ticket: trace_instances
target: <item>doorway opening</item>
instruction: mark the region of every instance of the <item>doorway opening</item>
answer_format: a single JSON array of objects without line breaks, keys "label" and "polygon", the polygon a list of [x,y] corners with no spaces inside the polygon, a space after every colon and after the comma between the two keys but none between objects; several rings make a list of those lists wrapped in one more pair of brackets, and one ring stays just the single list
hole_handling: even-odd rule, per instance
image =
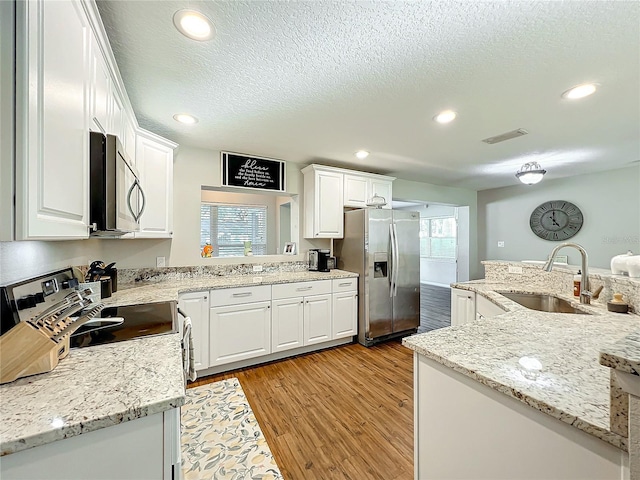
[{"label": "doorway opening", "polygon": [[419,201],[394,201],[391,206],[395,209],[415,211],[420,214],[420,324],[418,333],[445,327],[451,325],[451,294],[450,283],[469,281],[469,207],[465,206]]}]

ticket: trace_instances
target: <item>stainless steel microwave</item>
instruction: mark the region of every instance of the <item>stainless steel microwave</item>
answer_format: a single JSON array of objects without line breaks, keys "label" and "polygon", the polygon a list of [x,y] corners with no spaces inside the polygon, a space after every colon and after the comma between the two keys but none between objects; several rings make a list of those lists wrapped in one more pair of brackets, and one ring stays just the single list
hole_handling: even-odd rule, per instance
[{"label": "stainless steel microwave", "polygon": [[135,166],[127,156],[118,138],[113,135],[90,131],[90,222],[92,226],[91,236],[117,236],[139,231],[140,227],[140,219],[144,211],[146,200]]}]

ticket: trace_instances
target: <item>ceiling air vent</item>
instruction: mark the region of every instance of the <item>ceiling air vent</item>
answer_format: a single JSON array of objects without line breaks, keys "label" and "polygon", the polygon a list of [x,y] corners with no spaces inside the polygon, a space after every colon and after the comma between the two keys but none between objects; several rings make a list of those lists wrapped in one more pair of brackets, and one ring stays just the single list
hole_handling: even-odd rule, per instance
[{"label": "ceiling air vent", "polygon": [[521,128],[511,131],[495,136],[484,139],[481,141],[489,144],[494,144],[515,138],[528,134],[528,131],[525,130]]}]

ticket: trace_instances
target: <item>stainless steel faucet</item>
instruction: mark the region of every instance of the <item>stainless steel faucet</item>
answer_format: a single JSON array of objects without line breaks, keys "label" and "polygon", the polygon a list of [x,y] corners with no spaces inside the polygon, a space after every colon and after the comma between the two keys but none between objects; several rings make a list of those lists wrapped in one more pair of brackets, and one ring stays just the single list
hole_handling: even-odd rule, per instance
[{"label": "stainless steel faucet", "polygon": [[548,260],[544,266],[543,269],[549,273],[552,269],[555,258],[559,250],[565,247],[572,247],[578,250],[581,255],[581,270],[580,303],[585,304],[590,304],[592,294],[589,289],[588,268],[588,255],[584,247],[576,243],[567,242],[560,244],[553,249]]}]

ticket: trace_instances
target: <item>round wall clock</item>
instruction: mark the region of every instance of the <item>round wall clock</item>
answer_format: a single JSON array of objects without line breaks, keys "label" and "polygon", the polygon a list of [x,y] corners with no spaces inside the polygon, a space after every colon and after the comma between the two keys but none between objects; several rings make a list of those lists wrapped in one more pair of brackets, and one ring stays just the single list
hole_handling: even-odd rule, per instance
[{"label": "round wall clock", "polygon": [[530,219],[530,228],[540,238],[551,241],[562,241],[572,237],[580,230],[583,224],[583,216],[581,211],[577,206],[570,202],[562,200],[555,200],[543,203],[533,210]]}]

